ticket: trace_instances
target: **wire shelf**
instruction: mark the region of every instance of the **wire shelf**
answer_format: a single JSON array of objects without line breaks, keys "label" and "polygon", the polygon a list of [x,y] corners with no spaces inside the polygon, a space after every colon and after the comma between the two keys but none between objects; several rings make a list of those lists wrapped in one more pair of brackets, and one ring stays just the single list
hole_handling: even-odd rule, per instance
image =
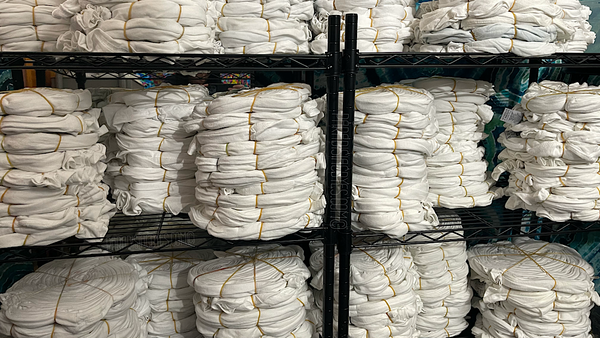
[{"label": "wire shelf", "polygon": [[219,239],[212,236],[206,231],[196,227],[186,215],[158,214],[134,216],[129,216],[119,213],[111,219],[108,232],[104,238],[96,238],[84,239],[71,238],[52,244],[44,246],[32,246],[0,249],[0,255],[6,254],[0,263],[62,259],[91,256],[127,255],[135,253],[150,252],[180,251],[202,249],[225,250],[235,246],[240,246],[278,243],[279,244],[298,244],[311,241],[322,240],[324,235],[323,227],[304,230],[279,239],[266,241],[262,240],[236,241]]}]

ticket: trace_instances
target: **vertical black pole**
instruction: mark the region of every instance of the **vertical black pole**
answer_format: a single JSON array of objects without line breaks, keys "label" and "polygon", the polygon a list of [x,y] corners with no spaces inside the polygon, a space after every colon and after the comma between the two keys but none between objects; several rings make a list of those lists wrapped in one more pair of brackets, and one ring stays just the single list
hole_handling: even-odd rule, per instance
[{"label": "vertical black pole", "polygon": [[85,89],[86,79],[87,81],[86,73],[84,72],[78,72],[80,71],[76,72],[76,80],[78,88],[79,89]]},{"label": "vertical black pole", "polygon": [[352,208],[352,198],[353,144],[355,97],[355,88],[358,56],[357,43],[357,26],[358,16],[354,14],[346,14],[345,21],[344,78],[343,114],[342,125],[341,183],[340,190],[340,216],[338,241],[339,265],[339,291],[338,300],[339,304],[338,325],[339,338],[348,338],[349,312],[350,274],[350,259],[352,248],[351,216]]},{"label": "vertical black pole", "polygon": [[325,194],[327,199],[327,206],[325,216],[326,230],[324,248],[324,266],[323,321],[323,338],[333,338],[335,267],[335,248],[336,236],[334,228],[336,207],[340,204],[337,199],[337,186],[336,182],[338,147],[338,111],[339,87],[341,60],[340,43],[340,27],[341,17],[337,15],[330,15],[328,21],[328,53],[327,90],[327,117],[326,150],[327,165],[326,170]]},{"label": "vertical black pole", "polygon": [[46,87],[46,71],[44,70],[36,70],[36,86],[39,87]]},{"label": "vertical black pole", "polygon": [[529,84],[533,83],[538,82],[540,65],[542,60],[538,58],[532,58],[528,60],[530,61],[528,62],[536,64],[529,68]]},{"label": "vertical black pole", "polygon": [[24,87],[24,79],[23,70],[19,69],[20,70],[12,70],[11,73],[13,88],[16,90],[25,88]]}]

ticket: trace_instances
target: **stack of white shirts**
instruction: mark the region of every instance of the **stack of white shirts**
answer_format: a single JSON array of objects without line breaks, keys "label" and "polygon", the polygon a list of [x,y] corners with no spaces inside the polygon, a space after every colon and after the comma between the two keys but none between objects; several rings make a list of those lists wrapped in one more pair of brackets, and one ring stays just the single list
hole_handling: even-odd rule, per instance
[{"label": "stack of white shirts", "polygon": [[187,278],[190,268],[201,262],[215,257],[211,251],[196,251],[138,254],[129,256],[125,261],[138,264],[146,271],[149,277],[147,296],[152,311],[148,323],[148,333],[150,338],[160,338],[175,337],[196,338],[201,337],[195,326],[196,320],[193,297],[194,289],[188,285]]},{"label": "stack of white shirts", "polygon": [[1,139],[0,172],[0,239],[0,247],[12,247],[26,245],[46,245],[73,236],[90,239],[102,237],[106,234],[108,222],[114,214],[114,205],[107,200],[108,186],[100,183],[107,165],[101,162],[105,156],[105,147],[97,142],[100,136],[106,132],[106,128],[98,125],[99,109],[87,109],[92,105],[89,91],[77,90],[73,91],[48,88],[31,88],[0,94],[0,133]]},{"label": "stack of white shirts", "polygon": [[196,185],[194,178],[195,170],[194,157],[186,153],[195,133],[184,130],[184,124],[205,108],[205,101],[208,97],[208,91],[204,86],[190,85],[188,86],[168,86],[136,91],[119,92],[111,95],[111,103],[103,108],[107,123],[113,130],[117,130],[116,141],[120,150],[108,164],[107,175],[114,177],[113,195],[120,210],[127,215],[135,215],[168,212],[174,214],[188,211],[195,201],[194,192]]},{"label": "stack of white shirts", "polygon": [[439,132],[435,137],[438,145],[437,149],[433,152],[433,156],[427,159],[427,169],[429,185],[429,195],[428,200],[436,206],[451,208],[464,208],[490,205],[494,196],[489,190],[494,180],[486,178],[487,162],[483,159],[485,151],[484,147],[479,147],[478,142],[487,136],[484,132],[485,124],[493,119],[493,112],[490,107],[484,104],[494,92],[492,84],[484,81],[477,81],[472,79],[444,77],[434,77],[406,81],[415,87],[425,89],[431,93],[435,99],[436,112],[435,116],[439,126]]},{"label": "stack of white shirts", "polygon": [[248,90],[214,99],[208,106],[202,117],[189,123],[188,130],[199,130],[188,152],[197,155],[196,192],[197,205],[192,208],[189,216],[197,226],[208,231],[213,236],[226,239],[256,239],[267,240],[282,237],[302,229],[320,226],[325,205],[321,169],[325,167],[323,133],[317,125],[322,116],[323,100],[310,100],[311,88],[305,84],[288,84],[278,83],[264,88]]},{"label": "stack of white shirts", "polygon": [[522,56],[531,56],[548,55],[557,52],[583,52],[595,37],[586,21],[589,16],[589,8],[580,4],[578,0],[564,1],[563,6],[543,0],[524,1],[508,0],[476,0],[472,1],[454,0],[439,0],[427,4],[419,9],[417,16],[420,20],[415,20],[415,43],[413,50],[419,52],[447,52],[458,53],[463,52],[512,53]]},{"label": "stack of white shirts", "polygon": [[432,95],[425,90],[401,85],[384,85],[376,87],[356,90],[354,130],[353,205],[352,226],[355,231],[373,230],[398,238],[403,236],[409,231],[429,230],[439,222],[431,204],[427,201],[428,189],[426,157],[431,156],[437,144],[434,138],[439,129],[435,118],[435,107]]},{"label": "stack of white shirts", "polygon": [[478,245],[468,250],[468,258],[472,271],[472,281],[474,289],[482,298],[474,298],[473,305],[481,312],[472,331],[476,338],[531,337],[579,337],[592,338],[591,331],[590,311],[594,304],[600,304],[600,298],[594,290],[594,270],[575,250],[560,244],[520,238],[510,242],[504,241],[493,244]]},{"label": "stack of white shirts", "polygon": [[57,260],[41,266],[38,270],[26,276],[13,285],[6,293],[0,295],[2,306],[0,313],[0,333],[17,338],[59,337],[146,338],[146,318],[149,314],[150,308],[145,297],[141,297],[147,290],[147,280],[140,277],[146,273],[138,266],[130,264],[113,257],[95,257],[64,260]]},{"label": "stack of white shirts", "polygon": [[[411,26],[415,13],[415,0],[362,0],[358,1],[342,0],[315,0],[316,13],[311,22],[311,28],[314,33],[315,37],[311,44],[311,51],[316,54],[324,54],[327,50],[327,31],[329,15],[336,14],[340,15],[344,18],[345,14],[354,13],[358,15],[358,24],[357,47],[362,52],[401,52],[408,49],[407,45],[413,40],[413,30]],[[345,30],[345,23],[342,19],[342,32]],[[342,33],[342,48],[346,35]]]},{"label": "stack of white shirts", "polygon": [[20,51],[43,52],[52,52],[57,51],[57,39],[61,35],[69,30],[69,20],[54,18],[51,13],[65,0],[2,0],[0,3],[0,52],[16,52]]},{"label": "stack of white shirts", "polygon": [[[350,277],[350,315],[349,338],[419,337],[419,332],[416,327],[417,323],[417,315],[422,309],[421,299],[414,290],[418,285],[418,278],[410,252],[401,247],[387,246],[374,249],[355,249],[351,254]],[[323,290],[323,253],[321,248],[315,251],[310,260],[311,269],[314,274],[311,284],[317,290]],[[340,270],[336,268],[335,276],[336,288]],[[337,327],[337,311],[334,311],[334,327]],[[337,293],[335,293],[336,301],[337,308]]]},{"label": "stack of white shirts", "polygon": [[216,23],[217,36],[224,48],[225,53],[246,54],[277,54],[284,53],[288,54],[309,53],[309,41],[312,35],[307,25],[314,15],[313,1],[307,0],[275,0],[263,2],[258,0],[240,1],[216,0],[214,5],[219,16]]},{"label": "stack of white shirts", "polygon": [[452,337],[458,335],[469,326],[465,318],[471,309],[472,290],[468,284],[469,267],[467,263],[466,243],[461,241],[413,245],[407,246],[412,255],[419,277],[415,290],[423,302],[423,310],[418,314],[417,327],[421,333],[420,337],[431,338]]},{"label": "stack of white shirts", "polygon": [[201,263],[191,269],[188,276],[188,282],[195,290],[194,300],[197,318],[196,325],[199,332],[206,337],[218,338],[231,337],[256,338],[261,337],[276,337],[317,338],[315,326],[307,315],[314,306],[312,293],[305,282],[310,276],[310,272],[303,262],[304,258],[303,250],[296,246],[265,245],[254,247],[239,247],[223,252],[214,252],[218,258]]},{"label": "stack of white shirts", "polygon": [[66,51],[141,53],[220,53],[221,47],[214,41],[216,12],[212,0],[145,0],[141,1],[127,0],[66,0],[53,14],[55,18],[71,19],[71,29],[58,39],[58,49]]},{"label": "stack of white shirts", "polygon": [[506,148],[498,157],[504,161],[494,169],[493,178],[497,179],[505,171],[510,172],[509,185],[503,193],[510,197],[505,205],[510,209],[525,209],[536,211],[537,215],[557,221],[572,219],[584,221],[597,221],[600,217],[600,207],[597,202],[600,198],[600,175],[598,175],[600,158],[600,115],[596,113],[600,108],[600,88],[577,83],[569,85],[560,82],[545,81],[532,84],[515,110],[524,113],[523,122],[515,125],[505,124],[506,130],[498,139]]}]

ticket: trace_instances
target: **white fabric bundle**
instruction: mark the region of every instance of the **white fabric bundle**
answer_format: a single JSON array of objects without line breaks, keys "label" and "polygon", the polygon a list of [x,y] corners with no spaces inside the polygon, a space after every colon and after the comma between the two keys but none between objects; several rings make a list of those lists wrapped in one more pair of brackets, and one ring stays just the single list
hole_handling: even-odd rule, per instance
[{"label": "white fabric bundle", "polygon": [[311,33],[308,27],[308,21],[314,16],[313,1],[285,0],[278,0],[263,3],[254,1],[216,2],[215,6],[219,16],[216,22],[216,34],[223,46],[225,53],[255,54],[272,54],[283,53],[292,54],[309,53],[308,43],[311,39]]},{"label": "white fabric bundle", "polygon": [[26,276],[13,285],[6,293],[0,295],[2,306],[0,313],[0,333],[9,335],[16,338],[57,336],[66,337],[91,337],[114,338],[122,337],[143,338],[147,336],[146,319],[150,309],[144,306],[144,297],[147,287],[147,277],[143,277],[146,273],[137,265],[133,265],[112,257],[95,257],[55,261],[45,264],[36,271]]},{"label": "white fabric bundle", "polygon": [[[414,19],[415,9],[415,1],[411,0],[378,1],[352,2],[344,2],[328,0],[316,0],[315,5],[315,14],[310,24],[311,29],[315,37],[310,46],[313,53],[322,54],[327,51],[327,37],[328,17],[332,14],[340,15],[344,18],[345,14],[354,13],[358,15],[358,30],[357,41],[358,49],[362,52],[400,52],[405,51],[405,46],[413,40],[413,30],[411,26]],[[342,19],[342,46],[345,40],[345,23]]]},{"label": "white fabric bundle", "polygon": [[113,195],[117,202],[117,208],[127,215],[149,214],[167,212],[175,214],[189,211],[190,206],[194,204],[194,186],[193,182],[195,170],[194,157],[185,153],[193,139],[193,133],[184,130],[185,124],[205,109],[205,101],[208,97],[208,92],[205,87],[196,85],[187,86],[170,86],[156,87],[148,90],[130,91],[113,94],[110,99],[111,103],[102,109],[110,130],[116,132],[115,139],[120,151],[110,155],[107,174],[113,187]]},{"label": "white fabric bundle", "polygon": [[468,251],[469,262],[473,270],[472,283],[481,298],[474,299],[474,304],[481,312],[472,331],[475,337],[545,337],[552,336],[575,337],[588,337],[591,330],[590,311],[594,304],[600,304],[600,298],[594,290],[594,270],[575,250],[560,244],[520,238],[509,242],[504,241],[493,244],[477,245]]},{"label": "white fabric bundle", "polygon": [[584,52],[588,44],[594,43],[595,35],[591,30],[588,22],[590,10],[578,1],[562,5],[541,0],[526,3],[510,0],[442,1],[432,2],[420,8],[414,23],[415,37],[416,44],[411,48],[415,52],[448,52],[452,53],[463,52],[512,53],[522,56],[536,56],[547,55],[559,52]]},{"label": "white fabric bundle", "polygon": [[197,119],[190,121],[187,129],[199,131],[190,147],[190,154],[196,154],[196,198],[199,204],[191,208],[190,216],[194,224],[216,237],[228,239],[258,239],[267,240],[281,237],[302,229],[320,226],[325,205],[320,170],[324,168],[323,133],[317,125],[322,115],[322,100],[310,100],[310,86],[303,84],[287,84],[279,83],[263,88],[243,91],[214,99]]},{"label": "white fabric bundle", "polygon": [[[446,242],[442,243],[436,243],[407,246],[413,257],[419,278],[415,291],[420,297],[423,303],[423,310],[418,314],[417,326],[423,337],[448,337],[457,336],[469,326],[465,317],[471,309],[471,303],[472,291],[468,283],[469,268],[467,264],[466,246],[465,242]],[[450,216],[450,223],[456,224],[456,216]],[[451,226],[452,229],[461,229],[461,226]],[[447,217],[440,216],[440,223],[444,223],[442,219]]]},{"label": "white fabric bundle", "polygon": [[358,90],[356,94],[355,104],[356,108],[355,121],[353,184],[353,220],[352,225],[355,231],[369,230],[385,233],[394,237],[401,237],[411,230],[426,230],[437,224],[437,218],[430,203],[426,202],[428,189],[426,159],[436,148],[434,137],[438,130],[434,115],[435,109],[433,98],[427,91],[402,85],[384,85],[376,87]]},{"label": "white fabric bundle", "polygon": [[222,49],[214,39],[216,14],[214,6],[211,1],[165,0],[123,1],[100,1],[68,0],[53,12],[54,18],[71,19],[71,28],[58,38],[58,48],[64,51],[145,53],[220,53]]},{"label": "white fabric bundle", "polygon": [[310,276],[310,272],[303,262],[304,258],[303,251],[300,247],[294,246],[265,245],[254,247],[237,247],[224,252],[215,252],[217,259],[203,262],[192,268],[188,276],[188,283],[198,292],[194,297],[195,310],[197,316],[196,327],[201,334],[207,337],[288,337],[309,338],[318,337],[314,325],[307,315],[313,308],[313,297],[305,282]]},{"label": "white fabric bundle", "polygon": [[[348,337],[355,338],[369,337],[373,338],[396,337],[418,337],[417,322],[417,315],[422,309],[421,299],[413,289],[418,286],[418,278],[410,252],[401,247],[390,246],[373,249],[356,249],[351,253],[350,278],[350,324]],[[318,290],[323,290],[323,250],[321,246],[315,250],[310,259],[310,267],[313,273],[312,286]],[[337,268],[339,263],[336,259],[335,281],[337,286],[339,270]],[[337,312],[334,312],[334,327],[337,326]]]},{"label": "white fabric bundle", "polygon": [[196,318],[192,301],[194,290],[187,284],[187,277],[190,269],[196,264],[214,257],[212,251],[193,251],[162,253],[154,253],[130,255],[125,261],[138,264],[147,272],[149,279],[149,289],[146,295],[152,310],[148,324],[148,333],[154,337],[171,337],[178,334],[195,338],[200,336],[195,327]]},{"label": "white fabric bundle", "polygon": [[[465,208],[490,205],[495,196],[489,189],[493,180],[462,180],[463,177],[484,177],[487,169],[487,163],[484,159],[484,147],[478,147],[478,142],[487,136],[483,133],[486,123],[492,119],[493,113],[490,107],[484,104],[494,92],[492,83],[463,78],[441,77],[433,77],[403,81],[415,87],[428,90],[435,99],[436,112],[435,116],[439,126],[439,133],[435,136],[438,146],[431,157],[427,158],[427,178],[429,182],[429,192],[428,201],[437,206],[448,208]],[[454,186],[448,182],[456,182]]]},{"label": "white fabric bundle", "polygon": [[86,110],[91,106],[91,94],[87,91],[77,91],[43,88],[27,89],[0,94],[0,107],[2,111],[0,126],[2,153],[0,163],[0,189],[3,193],[0,197],[0,247],[11,247],[27,245],[47,245],[72,236],[96,241],[106,235],[108,222],[114,214],[114,206],[107,201],[108,186],[100,183],[107,165],[101,162],[105,157],[105,147],[97,142],[99,137],[106,132],[106,128],[98,125],[99,109]]},{"label": "white fabric bundle", "polygon": [[497,180],[503,172],[510,172],[509,185],[503,192],[509,197],[506,206],[511,209],[521,208],[536,211],[537,215],[557,221],[565,221],[571,219],[586,221],[597,221],[600,217],[600,209],[597,205],[598,195],[593,192],[600,186],[598,179],[598,159],[600,155],[598,125],[598,120],[595,113],[600,105],[597,98],[600,88],[581,84],[568,85],[560,82],[546,81],[532,84],[515,110],[522,112],[524,116],[523,122],[515,125],[506,124],[506,130],[498,139],[506,148],[498,157],[503,161],[495,168],[492,177]]},{"label": "white fabric bundle", "polygon": [[0,51],[29,51],[34,52],[55,51],[58,37],[69,30],[69,21],[64,19],[57,19],[52,16],[52,12],[60,5],[60,1],[34,2],[25,3],[21,1],[17,1],[8,0],[0,3]]}]

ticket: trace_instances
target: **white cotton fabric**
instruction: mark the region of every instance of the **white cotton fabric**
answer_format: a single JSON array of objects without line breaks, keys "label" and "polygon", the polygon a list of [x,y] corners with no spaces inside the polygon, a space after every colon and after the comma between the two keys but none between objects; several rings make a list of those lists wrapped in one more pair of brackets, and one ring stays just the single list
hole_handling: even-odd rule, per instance
[{"label": "white cotton fabric", "polygon": [[332,14],[342,15],[342,30],[341,49],[345,40],[345,24],[344,20],[345,14],[353,13],[358,15],[358,24],[357,47],[362,52],[402,52],[412,42],[414,35],[412,25],[415,13],[415,1],[409,0],[346,2],[326,0],[317,0],[315,4],[315,14],[310,23],[310,27],[315,37],[311,44],[311,51],[316,54],[324,54],[327,50],[327,39],[328,17]]},{"label": "white cotton fabric", "polygon": [[195,177],[197,185],[195,194],[198,204],[191,209],[190,217],[194,223],[214,236],[227,239],[274,239],[308,228],[320,226],[325,205],[321,172],[325,165],[322,130],[317,125],[322,116],[322,100],[310,100],[310,86],[303,84],[287,84],[279,83],[264,88],[242,91],[236,94],[222,96],[214,99],[199,116],[188,123],[188,130],[198,131],[190,146],[189,154],[195,154],[197,171]]},{"label": "white cotton fabric", "polygon": [[142,338],[146,337],[145,318],[148,314],[144,308],[142,299],[147,287],[147,281],[142,277],[144,273],[140,267],[112,257],[97,257],[53,261],[41,267],[37,271],[26,276],[16,283],[5,293],[0,295],[3,305],[0,315],[0,332],[16,338],[33,337],[43,337],[54,335],[73,337],[77,336],[111,338],[125,337]]},{"label": "white cotton fabric", "polygon": [[56,39],[58,48],[65,51],[144,53],[219,53],[223,50],[215,40],[215,20],[217,15],[212,1],[170,1],[146,0],[142,2],[122,1],[74,1],[64,1],[52,14],[55,18],[71,19],[71,28]]},{"label": "white cotton fabric", "polygon": [[512,334],[531,337],[560,335],[567,337],[587,337],[591,329],[590,312],[592,307],[600,302],[600,298],[594,289],[593,280],[594,270],[575,250],[560,244],[527,239],[518,239],[511,242],[499,242],[494,244],[478,245],[468,251],[469,262],[473,270],[472,283],[481,298],[475,298],[473,304],[481,313],[472,331],[476,337],[506,337]]},{"label": "white cotton fabric", "polygon": [[352,225],[355,231],[370,230],[383,233],[396,237],[401,237],[411,230],[425,230],[437,224],[437,217],[430,204],[426,202],[428,188],[426,158],[434,152],[437,143],[434,138],[438,130],[438,126],[434,117],[435,108],[432,95],[425,90],[401,85],[382,85],[382,86],[358,90],[355,99],[356,110],[354,128],[353,207]]},{"label": "white cotton fabric", "polygon": [[411,50],[418,52],[427,52],[474,53],[478,52],[495,53],[512,53],[522,56],[539,56],[548,55],[558,52],[584,52],[588,44],[593,43],[595,36],[589,27],[589,9],[578,2],[568,5],[543,1],[535,1],[525,4],[510,0],[479,0],[474,2],[454,1],[435,1],[420,8],[414,26],[416,43]]},{"label": "white cotton fabric", "polygon": [[111,157],[107,169],[108,181],[113,183],[113,196],[116,200],[117,208],[127,215],[149,214],[167,212],[175,214],[189,211],[190,206],[194,204],[194,179],[196,168],[193,156],[185,154],[193,139],[193,132],[185,131],[185,124],[205,109],[205,102],[208,98],[208,91],[202,86],[190,85],[188,86],[168,86],[136,91],[127,91],[113,94],[109,99],[111,103],[103,108],[109,130],[113,131],[118,149]]},{"label": "white cotton fabric", "polygon": [[56,51],[58,37],[69,30],[69,21],[64,19],[60,19],[52,17],[52,13],[61,3],[56,1],[38,2],[4,1],[0,5],[0,50],[5,51],[18,51],[23,52],[28,51],[33,52]]},{"label": "white cotton fabric", "polygon": [[198,263],[214,258],[212,251],[192,251],[140,254],[130,255],[125,261],[138,264],[147,272],[149,281],[146,295],[151,309],[148,325],[148,333],[155,337],[170,337],[181,333],[187,336],[193,331],[198,335],[195,327],[196,319],[192,301],[195,290],[188,285],[187,280],[189,270]]},{"label": "white cotton fabric", "polygon": [[225,337],[243,336],[248,337],[261,337],[266,335],[276,337],[292,336],[308,338],[316,338],[315,325],[307,322],[314,307],[312,292],[308,289],[306,281],[310,276],[310,272],[303,262],[304,257],[302,248],[295,246],[264,245],[255,247],[237,247],[224,252],[215,252],[217,259],[201,263],[192,268],[188,275],[188,282],[197,293],[194,297],[197,330],[204,336]]},{"label": "white cotton fabric", "polygon": [[533,84],[523,97],[522,103],[514,108],[524,114],[524,121],[514,125],[507,125],[507,131],[500,135],[499,140],[506,148],[499,156],[502,161],[494,170],[492,177],[497,180],[505,171],[510,174],[508,187],[503,189],[504,195],[509,196],[506,206],[511,209],[522,208],[534,211],[540,216],[549,218],[556,221],[565,221],[571,219],[586,221],[596,221],[600,215],[593,189],[600,185],[596,177],[598,170],[597,123],[594,111],[599,103],[595,96],[600,89],[586,84],[575,84],[569,85],[559,82],[545,81],[538,84]]},{"label": "white cotton fabric", "polygon": [[488,189],[493,185],[493,180],[467,179],[471,177],[485,177],[488,165],[484,158],[484,147],[478,147],[478,142],[488,136],[483,133],[486,123],[490,121],[493,115],[490,107],[484,104],[494,92],[492,83],[464,78],[442,77],[432,77],[404,81],[415,87],[424,89],[430,92],[435,99],[436,113],[432,116],[438,123],[440,132],[435,135],[437,145],[435,149],[427,160],[427,179],[429,183],[429,193],[427,200],[435,206],[447,208],[466,208],[490,205],[496,195]]},{"label": "white cotton fabric", "polygon": [[91,95],[89,91],[75,91],[46,88],[28,89],[3,93],[0,97],[0,106],[3,114],[0,118],[1,146],[0,159],[0,189],[3,194],[0,198],[0,224],[0,247],[12,247],[28,245],[46,245],[74,236],[91,241],[100,241],[107,232],[109,220],[114,214],[114,205],[107,201],[109,187],[100,183],[107,165],[101,161],[105,159],[105,147],[97,142],[100,136],[106,132],[106,128],[99,127],[98,118],[100,112],[96,109],[88,110],[91,105]]},{"label": "white cotton fabric", "polygon": [[[350,317],[349,338],[370,337],[384,338],[391,335],[411,337],[419,334],[417,327],[417,315],[422,309],[421,299],[413,289],[417,286],[418,276],[410,252],[400,247],[388,246],[375,249],[356,249],[351,253],[350,278]],[[317,247],[310,259],[310,267],[313,274],[311,285],[318,290],[323,290],[323,247]],[[334,280],[338,281],[339,270],[336,268]],[[337,294],[334,294],[335,304],[337,311]],[[317,305],[322,307],[322,302],[318,301]],[[337,317],[334,312],[334,319],[337,323]],[[336,267],[339,263],[336,258]]]}]

